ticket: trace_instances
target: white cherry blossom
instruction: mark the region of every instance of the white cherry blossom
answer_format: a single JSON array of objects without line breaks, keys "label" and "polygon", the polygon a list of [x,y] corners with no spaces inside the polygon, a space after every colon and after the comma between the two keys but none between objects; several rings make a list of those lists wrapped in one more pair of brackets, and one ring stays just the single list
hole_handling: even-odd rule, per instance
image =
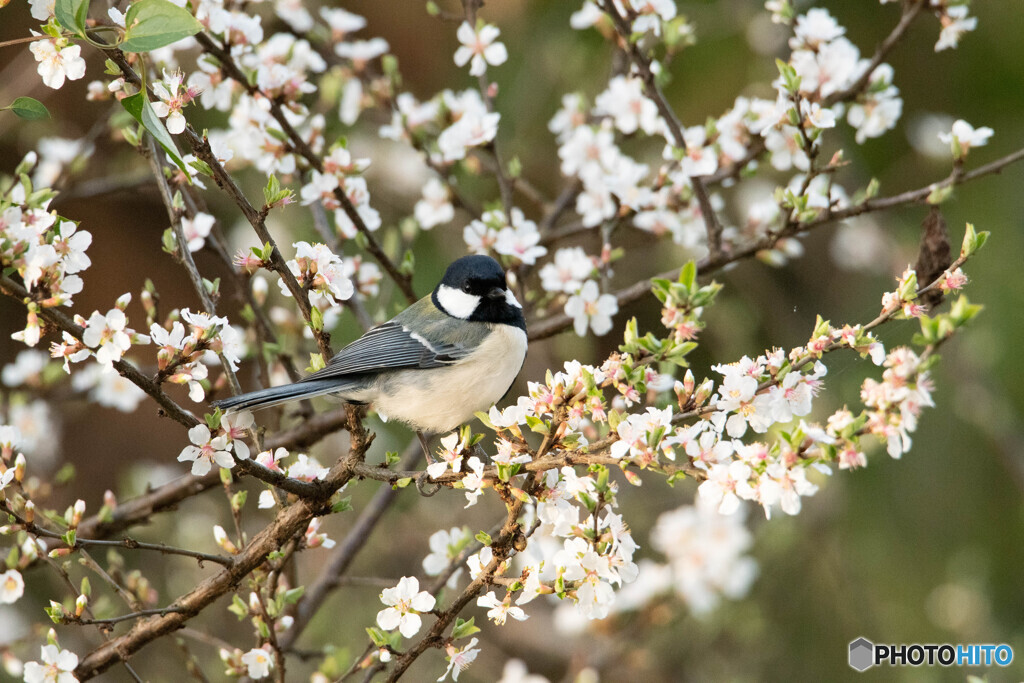
[{"label": "white cherry blossom", "polygon": [[485,73],[488,65],[497,66],[503,64],[508,58],[507,50],[504,44],[496,41],[500,31],[497,27],[490,25],[483,25],[477,31],[467,22],[463,22],[457,30],[457,37],[461,44],[454,54],[454,61],[456,65],[461,67],[470,62],[470,75],[479,76]]},{"label": "white cherry blossom", "polygon": [[419,591],[419,581],[414,577],[402,577],[396,587],[384,589],[380,596],[381,602],[388,606],[383,610],[379,611],[376,619],[378,626],[386,630],[393,630],[397,628],[404,638],[411,638],[420,630],[422,622],[419,614],[433,609],[436,601],[433,595],[425,591]]},{"label": "white cherry blossom", "polygon": [[612,327],[612,318],[618,311],[618,304],[615,297],[610,294],[600,294],[597,282],[588,279],[578,293],[569,298],[565,305],[565,313],[573,319],[574,329],[579,336],[585,336],[588,328],[592,329],[595,335],[601,336],[609,332]]},{"label": "white cherry blossom", "polygon": [[38,63],[37,70],[45,85],[54,89],[60,89],[66,80],[77,80],[84,77],[86,68],[85,60],[81,56],[81,46],[77,44],[71,44],[59,49],[53,40],[47,38],[31,43],[30,50]]}]

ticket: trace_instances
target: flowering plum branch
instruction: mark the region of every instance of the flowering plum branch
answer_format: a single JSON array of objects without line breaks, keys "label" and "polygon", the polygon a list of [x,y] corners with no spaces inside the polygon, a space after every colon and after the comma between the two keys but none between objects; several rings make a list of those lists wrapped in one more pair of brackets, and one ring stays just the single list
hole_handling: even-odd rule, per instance
[{"label": "flowering plum branch", "polygon": [[[936,225],[953,189],[1024,160],[1022,149],[980,166],[968,163],[971,151],[989,143],[995,132],[959,119],[936,137],[949,148],[951,170],[941,180],[883,197],[878,180],[848,192],[849,148],[891,133],[905,109],[896,70],[886,62],[921,16],[939,19],[936,52],[953,48],[977,25],[964,3],[904,0],[899,20],[867,58],[829,11],[769,0],[765,16],[788,34],[775,79],[693,126],[672,107],[669,66],[698,40],[697,28],[669,0],[587,0],[569,21],[575,30],[595,29],[615,53],[612,70],[597,92],[567,92],[547,125],[555,144],[520,160],[510,134],[520,114],[506,93],[520,37],[470,0],[455,14],[430,3],[427,11],[458,46],[445,63],[473,85],[424,94],[407,80],[384,38],[356,38],[370,22],[346,10],[281,0],[255,5],[217,0],[136,0],[103,16],[86,0],[29,1],[38,32],[0,45],[33,55],[42,87],[58,89],[91,74],[87,98],[120,103],[79,142],[30,152],[0,183],[0,290],[25,313],[13,339],[27,347],[3,369],[0,399],[0,536],[11,541],[0,583],[0,603],[17,603],[37,575],[53,572],[61,584],[46,613],[61,628],[97,627],[75,643],[82,656],[61,647],[53,630],[23,669],[26,680],[88,680],[119,664],[141,681],[128,659],[175,631],[217,649],[227,675],[290,680],[301,667],[318,666],[317,677],[399,680],[427,652],[452,680],[481,657],[495,628],[540,616],[539,602],[587,623],[639,607],[672,590],[697,614],[747,592],[757,572],[744,507],[796,515],[832,471],[866,467],[873,440],[896,459],[906,453],[932,395],[936,351],[982,310],[959,294],[945,311],[936,307],[968,284],[963,268],[989,237],[968,225],[959,256],[951,261],[946,237],[932,234],[931,261],[902,272],[874,320],[858,325],[834,325],[819,315],[805,344],[709,365],[703,378],[694,359],[723,288],[711,275],[752,258],[779,268],[802,255],[801,237],[824,227],[903,206],[927,205]],[[264,385],[299,379],[295,359],[308,352],[312,371],[332,358],[331,334],[369,328],[389,311],[387,294],[412,304],[427,233],[498,260],[528,317],[531,344],[572,328],[578,337],[623,335],[599,365],[568,360],[543,373],[528,364],[525,391],[477,416],[487,431],[467,426],[440,438],[435,459],[420,467],[419,443],[375,457],[367,407],[350,406],[314,414],[312,402],[265,417],[188,410],[175,396],[201,404],[223,391],[241,392],[247,366]],[[53,200],[140,186],[139,176],[78,179],[73,158],[89,156],[106,133],[144,159],[167,216],[159,246],[183,267],[200,309],[169,305],[150,278],[86,316],[79,295],[103,280],[91,270],[100,229],[58,214]],[[180,429],[168,461],[182,476],[123,501],[107,490],[101,508],[87,517],[84,492],[63,514],[54,509],[55,487],[77,487],[70,474],[52,473],[43,454],[49,408],[69,396],[132,413],[148,396]],[[349,576],[356,559],[395,534],[388,513],[397,504],[443,502],[502,509],[499,523],[480,529],[473,513],[424,537],[425,559],[410,568]],[[330,594],[341,587],[383,589],[373,613],[343,615],[370,635],[360,657],[299,647]],[[647,557],[621,503],[652,474],[693,494],[694,504],[659,513],[648,544],[667,561]],[[857,403],[821,414],[829,353],[848,348],[881,370],[865,373]],[[151,542],[137,526],[154,519],[194,527],[180,505],[215,488],[225,493],[201,538],[220,549],[206,553],[194,538]],[[156,553],[212,566],[183,592],[148,571],[143,557]],[[218,599],[230,595],[229,614],[252,631],[245,647],[200,630],[194,617],[217,629]],[[911,345],[886,349],[875,330],[890,321],[911,319],[921,328]],[[616,315],[651,293],[660,305],[660,328],[648,331],[637,316],[617,327]],[[670,270],[629,261],[639,236],[673,255]],[[48,112],[41,102],[20,96],[0,114],[40,121]],[[379,180],[380,170],[414,179],[409,197]],[[328,520],[355,508],[352,522],[336,543]],[[549,190],[532,169],[546,160],[562,187]],[[180,644],[200,681],[206,664]],[[213,253],[224,281],[212,277],[203,253]],[[86,63],[89,53],[106,57],[102,74]],[[239,217],[252,233],[240,239],[230,225]],[[111,596],[129,610],[117,615],[104,601]],[[400,173],[385,164],[402,149]]]}]

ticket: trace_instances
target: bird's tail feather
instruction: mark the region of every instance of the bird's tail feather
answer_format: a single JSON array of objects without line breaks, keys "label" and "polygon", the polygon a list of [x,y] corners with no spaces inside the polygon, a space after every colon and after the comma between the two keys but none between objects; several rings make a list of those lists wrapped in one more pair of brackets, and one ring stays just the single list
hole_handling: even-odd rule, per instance
[{"label": "bird's tail feather", "polygon": [[337,393],[344,394],[345,390],[355,389],[360,382],[356,381],[348,383],[338,377],[320,380],[304,381],[291,384],[263,389],[219,400],[212,403],[213,407],[218,407],[227,412],[237,412],[243,410],[256,410],[270,407],[291,401],[305,399],[326,394]]}]

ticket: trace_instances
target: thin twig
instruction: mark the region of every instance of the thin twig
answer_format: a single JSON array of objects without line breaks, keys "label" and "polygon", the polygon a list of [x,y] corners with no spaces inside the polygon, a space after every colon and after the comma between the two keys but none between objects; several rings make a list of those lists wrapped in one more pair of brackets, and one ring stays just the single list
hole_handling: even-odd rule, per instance
[{"label": "thin twig", "polygon": [[[643,83],[646,96],[655,104],[668,129],[673,145],[685,153],[687,148],[682,125],[657,83],[650,61],[641,51],[639,45],[632,40],[632,27],[627,19],[620,14],[612,0],[601,0],[600,8],[610,17],[619,37],[622,49],[636,68]],[[721,251],[721,237],[723,229],[714,210],[703,177],[695,176],[690,179],[699,204],[706,230],[709,249],[713,256],[717,256]]]},{"label": "thin twig", "polygon": [[112,625],[123,622],[156,615],[163,616],[174,613],[180,613],[182,609],[171,606],[163,608],[146,609],[115,617],[104,619],[92,619],[69,617],[65,618],[65,622],[86,625]]},{"label": "thin twig", "polygon": [[[183,425],[190,428],[200,422],[193,415],[179,406],[153,382],[125,360],[114,361],[113,366],[121,376],[135,384],[158,403],[166,415]],[[85,329],[78,325],[60,309],[40,307],[39,314],[43,319],[57,329],[68,333],[80,341]],[[0,276],[0,290],[9,295],[23,302],[33,299],[32,295],[21,285],[6,276]]]},{"label": "thin twig", "polygon": [[898,43],[913,21],[927,4],[927,0],[909,0],[897,25],[878,47],[868,65],[857,79],[845,89],[834,93],[823,99],[821,106],[825,108],[854,97],[867,87],[874,72],[894,46]]},{"label": "thin twig", "polygon": [[[323,172],[323,161],[294,128],[288,120],[279,102],[261,92],[257,86],[248,79],[235,62],[231,54],[215,40],[203,31],[194,36],[204,50],[216,57],[225,73],[241,85],[251,94],[260,93],[270,104],[270,113],[281,127],[289,142],[292,149],[308,163],[310,167],[319,172]],[[335,197],[339,202],[342,209],[359,232],[366,238],[367,250],[395,282],[410,304],[418,299],[412,289],[410,276],[402,273],[381,247],[343,189],[339,187],[334,192]]]},{"label": "thin twig", "polygon": [[[305,592],[299,604],[293,625],[279,638],[281,647],[285,650],[291,649],[317,611],[322,608],[327,597],[340,583],[340,579],[348,569],[389,507],[396,501],[399,490],[389,486],[380,489],[359,516],[352,528],[320,573],[319,577]],[[420,447],[418,441],[413,440],[406,449],[398,468],[408,468],[420,458]]]},{"label": "thin twig", "polygon": [[[831,210],[808,222],[795,224],[788,231],[766,235],[746,246],[714,258],[710,254],[698,263],[698,272],[707,275],[718,270],[731,263],[749,258],[764,250],[773,248],[780,239],[796,236],[835,222],[860,215],[924,201],[936,189],[959,185],[985,176],[1001,172],[1004,168],[1024,158],[1024,147],[997,160],[966,173],[955,174],[927,186],[888,197],[872,199],[843,209]],[[572,325],[572,319],[563,312],[543,319],[530,322],[528,326],[530,340],[535,341],[558,334]],[[649,294],[652,279],[677,279],[681,269],[676,268],[635,283],[614,293],[620,308]]]},{"label": "thin twig", "polygon": [[239,581],[263,563],[269,553],[279,548],[285,540],[305,530],[313,517],[330,512],[329,496],[347,483],[354,475],[354,465],[362,460],[373,436],[364,431],[353,410],[348,428],[352,438],[349,453],[333,466],[324,483],[325,496],[314,500],[300,499],[290,506],[280,511],[274,521],[253,538],[235,557],[231,565],[203,581],[194,589],[171,604],[178,611],[160,616],[153,616],[136,623],[129,632],[102,645],[85,656],[74,671],[78,680],[87,680],[99,674],[153,640],[178,629],[214,601],[237,586]]}]

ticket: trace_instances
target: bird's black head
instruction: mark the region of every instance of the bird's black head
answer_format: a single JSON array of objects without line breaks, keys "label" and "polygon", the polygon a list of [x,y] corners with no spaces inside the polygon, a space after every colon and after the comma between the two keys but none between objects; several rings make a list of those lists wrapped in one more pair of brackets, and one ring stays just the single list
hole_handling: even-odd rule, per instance
[{"label": "bird's black head", "polygon": [[447,314],[460,319],[479,322],[510,324],[525,330],[525,321],[520,304],[508,288],[504,271],[498,262],[486,255],[469,255],[452,262],[432,295],[433,303]]}]

